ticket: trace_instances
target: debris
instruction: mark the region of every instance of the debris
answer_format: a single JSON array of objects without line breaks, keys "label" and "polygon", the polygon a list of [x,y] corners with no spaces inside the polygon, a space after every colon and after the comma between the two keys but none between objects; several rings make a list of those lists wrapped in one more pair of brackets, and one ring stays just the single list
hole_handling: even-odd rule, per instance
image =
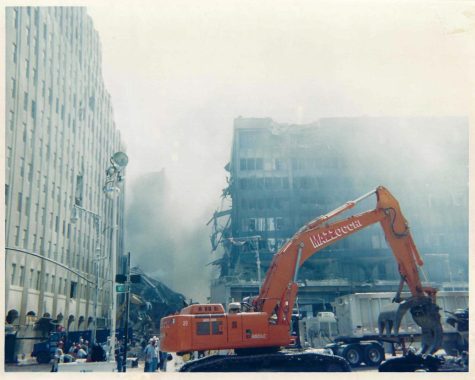
[{"label": "debris", "polygon": [[421,371],[430,372],[468,372],[468,352],[463,352],[460,356],[434,355],[422,355],[416,354],[410,350],[406,356],[393,358],[384,361],[379,367],[379,372],[417,372]]}]

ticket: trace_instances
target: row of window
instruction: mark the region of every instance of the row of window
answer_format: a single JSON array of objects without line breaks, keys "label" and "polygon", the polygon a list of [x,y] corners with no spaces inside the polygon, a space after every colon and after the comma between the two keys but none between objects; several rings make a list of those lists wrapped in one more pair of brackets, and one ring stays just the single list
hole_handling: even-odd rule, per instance
[{"label": "row of window", "polygon": [[245,198],[241,199],[241,206],[243,210],[282,210],[287,203],[288,206],[288,199],[284,198],[276,198],[268,197],[270,198],[250,199]]},{"label": "row of window", "polygon": [[[288,168],[287,160],[282,158],[241,158],[239,162],[240,163],[239,167],[241,171],[264,170],[287,170]],[[296,157],[290,159],[292,170],[297,171],[302,170],[321,169],[322,165],[321,159],[315,158],[294,158]],[[330,162],[325,162],[325,168],[337,168],[342,166],[341,162],[335,159]]]},{"label": "row of window", "polygon": [[263,168],[263,159],[261,158],[243,158],[241,159],[240,160],[240,169],[241,171],[250,170],[262,170]]},{"label": "row of window", "polygon": [[[27,286],[29,289],[40,290],[42,272],[31,268],[28,278],[25,277],[25,268],[22,264],[18,269],[16,263],[12,263],[11,270],[11,279],[10,283],[11,285],[23,287]],[[58,283],[56,284],[56,276],[46,273],[44,276],[44,291],[52,293],[66,295],[67,293],[67,278],[58,277]],[[74,298],[78,297],[85,291],[86,285],[71,281],[70,293],[70,297]],[[54,287],[57,285],[57,288]]]},{"label": "row of window", "polygon": [[[46,257],[51,258],[57,261],[64,263],[68,254],[69,250],[58,250],[57,244],[49,241],[47,246],[43,247],[44,241],[43,237],[38,238],[36,233],[31,236],[33,240],[32,244],[32,251],[36,253],[40,250],[44,253]],[[92,272],[93,260],[85,254],[75,254],[71,257],[71,261],[69,264],[72,268],[80,270],[84,272]],[[23,249],[29,249],[30,245],[30,235],[28,229],[23,229]],[[16,225],[15,243],[18,248],[20,245],[20,228]],[[84,245],[88,245],[93,239],[85,235],[84,241]],[[75,249],[79,249],[81,245],[80,234],[78,234],[79,238],[72,244],[80,246]],[[90,252],[93,250],[87,250],[85,247],[84,252]]]},{"label": "row of window", "polygon": [[263,178],[239,178],[239,186],[241,190],[250,190],[265,189],[272,190],[285,189],[289,189],[289,178],[285,177],[267,177]]},{"label": "row of window", "polygon": [[285,229],[285,223],[284,218],[280,217],[270,217],[266,218],[248,218],[242,219],[241,224],[241,231],[246,232],[264,232],[281,231]]},{"label": "row of window", "polygon": [[[20,214],[23,210],[26,217],[30,216],[31,205],[31,201],[30,197],[25,197],[25,202],[23,203],[23,193],[19,191],[17,201],[17,210]],[[60,219],[58,215],[54,216],[52,211],[50,212],[49,225],[50,229],[53,229],[53,225],[55,233],[59,233],[61,224]],[[67,236],[66,233],[66,222],[64,219],[62,222],[62,232],[63,236],[66,236],[69,238],[71,233],[71,225],[72,224],[68,223],[67,230]],[[42,207],[42,216],[41,220],[43,225],[46,225],[47,221],[47,214],[45,208],[46,207]],[[39,203],[35,203],[35,215],[34,213],[35,220],[38,220],[39,212]],[[5,194],[6,204],[8,204],[9,190],[9,186],[7,183],[5,186]],[[58,203],[59,201],[59,193],[58,194]],[[88,220],[89,225],[92,223]],[[66,198],[71,200],[71,197]],[[59,186],[57,191],[59,192]],[[53,193],[54,195],[54,188]]]},{"label": "row of window", "polygon": [[[265,177],[261,178],[239,178],[239,188],[242,190],[279,190],[283,189],[285,190],[289,189],[289,178],[285,177]],[[321,178],[309,176],[302,176],[298,177],[293,177],[293,189],[311,190],[322,189],[322,182]]]}]

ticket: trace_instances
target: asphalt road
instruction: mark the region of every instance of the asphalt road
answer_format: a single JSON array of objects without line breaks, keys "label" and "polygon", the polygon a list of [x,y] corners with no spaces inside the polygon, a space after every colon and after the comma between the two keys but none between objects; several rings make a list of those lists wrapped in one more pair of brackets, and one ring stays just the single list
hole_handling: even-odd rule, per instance
[{"label": "asphalt road", "polygon": [[[5,372],[50,372],[52,365],[50,364],[42,364],[20,365],[20,366],[13,364],[5,364]],[[361,366],[361,367],[352,369],[355,372],[377,372],[377,367],[372,367]],[[140,362],[138,368],[128,368],[127,372],[133,373],[138,372],[143,372],[143,362]],[[167,367],[169,371],[174,369],[174,363],[169,362]]]}]

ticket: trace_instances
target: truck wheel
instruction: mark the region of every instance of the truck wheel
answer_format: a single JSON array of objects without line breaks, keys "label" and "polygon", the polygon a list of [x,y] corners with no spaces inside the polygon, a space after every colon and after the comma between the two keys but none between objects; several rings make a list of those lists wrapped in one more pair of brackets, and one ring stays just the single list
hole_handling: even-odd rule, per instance
[{"label": "truck wheel", "polygon": [[380,345],[376,344],[371,344],[367,346],[366,345],[364,352],[364,359],[365,363],[369,366],[379,366],[379,365],[384,359],[384,350]]},{"label": "truck wheel", "polygon": [[361,350],[359,346],[357,345],[349,345],[343,350],[342,355],[349,363],[351,367],[357,367],[361,364],[362,360],[363,359]]},{"label": "truck wheel", "polygon": [[48,364],[50,361],[51,360],[50,355],[48,352],[40,352],[39,354],[38,352],[36,359],[39,364]]}]

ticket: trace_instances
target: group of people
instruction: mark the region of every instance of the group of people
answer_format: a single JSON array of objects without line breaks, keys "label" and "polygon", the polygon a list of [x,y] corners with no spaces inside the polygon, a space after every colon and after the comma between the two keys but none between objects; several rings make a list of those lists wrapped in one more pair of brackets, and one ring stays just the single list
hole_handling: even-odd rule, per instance
[{"label": "group of people", "polygon": [[66,354],[64,352],[65,344],[62,339],[58,341],[57,346],[55,352],[53,363],[52,372],[57,372],[58,368],[58,363],[63,362],[71,362],[77,359],[87,359],[90,352],[89,341],[80,338],[80,342],[73,342]]},{"label": "group of people", "polygon": [[167,353],[160,351],[160,341],[158,337],[154,336],[154,337],[150,338],[147,346],[143,350],[145,362],[144,368],[144,372],[155,372],[159,370],[165,371],[166,359]]},{"label": "group of people", "polygon": [[[53,363],[52,372],[58,372],[58,363],[65,362],[71,362],[77,359],[87,359],[87,361],[102,361],[106,359],[105,351],[97,344],[90,348],[90,345],[88,341],[81,338],[79,342],[75,342],[71,345],[66,353],[64,353],[65,343],[61,340],[58,342]],[[168,357],[168,353],[160,351],[160,341],[158,337],[155,336],[149,339],[148,343],[143,350],[144,359],[145,361],[144,372],[149,372],[166,371],[166,364]],[[115,352],[115,356],[117,363],[117,368],[118,372],[124,372],[125,363],[123,361],[124,346],[122,341],[118,340]],[[98,358],[96,347],[97,345],[101,350],[101,354]]]},{"label": "group of people", "polygon": [[83,339],[84,338],[80,338],[80,340],[78,343],[74,342],[73,343],[69,349],[68,354],[72,356],[74,358],[80,359],[84,359],[88,357],[89,351],[89,343],[88,341]]}]

